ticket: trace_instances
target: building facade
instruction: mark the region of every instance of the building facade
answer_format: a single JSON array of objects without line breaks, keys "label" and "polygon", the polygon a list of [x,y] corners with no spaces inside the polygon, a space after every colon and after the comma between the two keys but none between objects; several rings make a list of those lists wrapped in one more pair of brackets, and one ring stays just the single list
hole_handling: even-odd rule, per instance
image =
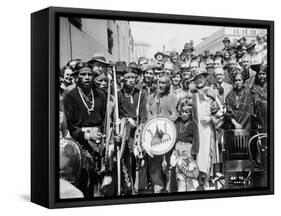
[{"label": "building facade", "polygon": [[107,61],[123,61],[130,62],[133,57],[134,46],[134,42],[131,31],[129,22],[127,21],[110,20],[100,19],[94,19],[74,18],[62,17],[60,20],[60,67],[62,67],[71,59],[81,58],[84,61],[88,61],[96,53],[103,53]]},{"label": "building facade", "polygon": [[230,39],[231,43],[236,42],[236,41],[244,36],[245,37],[247,41],[246,42],[248,43],[257,41],[256,40],[256,35],[260,33],[261,32],[265,34],[267,34],[266,29],[246,28],[226,27],[222,27],[222,28],[202,40],[203,41],[196,46],[195,45],[195,50],[197,54],[202,54],[205,50],[209,50],[213,55],[216,51],[221,50],[223,49],[224,45],[222,41],[223,41],[224,37],[228,37]]},{"label": "building facade", "polygon": [[133,61],[137,62],[140,57],[147,57],[151,56],[151,44],[146,42],[145,42],[138,41],[134,42],[134,48]]}]

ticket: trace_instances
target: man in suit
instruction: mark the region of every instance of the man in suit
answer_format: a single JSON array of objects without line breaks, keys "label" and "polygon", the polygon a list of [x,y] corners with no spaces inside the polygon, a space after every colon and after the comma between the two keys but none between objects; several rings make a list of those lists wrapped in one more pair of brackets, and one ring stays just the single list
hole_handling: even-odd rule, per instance
[{"label": "man in suit", "polygon": [[224,81],[227,83],[232,85],[234,82],[234,76],[241,70],[238,67],[236,58],[231,58],[228,62],[228,66],[229,66],[227,71],[225,71],[225,77]]},{"label": "man in suit", "polygon": [[252,57],[248,54],[247,54],[242,57],[242,74],[244,75],[245,79],[245,87],[249,89],[251,88],[253,84],[255,79],[256,73],[255,71],[251,69],[251,61]]},{"label": "man in suit", "polygon": [[229,38],[227,37],[226,36],[223,40],[224,48],[222,50],[223,53],[227,52],[231,42]]},{"label": "man in suit", "polygon": [[218,94],[218,96],[220,100],[222,103],[223,104],[225,103],[225,99],[228,94],[233,88],[233,86],[228,83],[227,84],[224,80],[225,76],[224,75],[224,70],[221,68],[216,68],[215,70],[214,68],[214,73],[216,81],[215,88]]}]

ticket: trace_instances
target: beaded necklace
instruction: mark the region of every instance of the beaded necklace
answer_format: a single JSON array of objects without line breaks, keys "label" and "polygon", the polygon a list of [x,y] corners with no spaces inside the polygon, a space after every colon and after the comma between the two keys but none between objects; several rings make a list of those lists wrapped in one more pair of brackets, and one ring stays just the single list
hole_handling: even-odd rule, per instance
[{"label": "beaded necklace", "polygon": [[[78,91],[83,103],[85,106],[87,110],[89,116],[94,110],[94,96],[92,88],[91,91],[89,95],[88,96],[86,95],[85,94],[82,90],[82,89],[78,87]],[[90,104],[90,109],[88,105],[88,104]]]},{"label": "beaded necklace", "polygon": [[133,96],[132,96],[134,92],[134,88],[130,93],[128,93],[124,91],[124,95],[126,98],[130,98],[130,103],[133,104],[134,103],[133,100]]}]

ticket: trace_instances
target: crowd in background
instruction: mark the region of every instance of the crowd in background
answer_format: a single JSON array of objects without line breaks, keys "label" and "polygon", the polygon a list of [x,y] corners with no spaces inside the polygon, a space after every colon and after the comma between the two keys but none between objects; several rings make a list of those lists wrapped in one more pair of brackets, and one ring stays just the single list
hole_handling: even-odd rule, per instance
[{"label": "crowd in background", "polygon": [[[61,140],[67,138],[75,140],[82,152],[82,169],[78,176],[62,175],[65,187],[72,191],[68,197],[89,197],[173,192],[205,190],[214,189],[212,183],[216,172],[222,172],[220,165],[222,162],[220,137],[224,130],[231,129],[267,132],[267,37],[263,34],[258,34],[255,42],[248,42],[244,36],[233,44],[226,36],[223,40],[224,48],[213,53],[205,50],[203,54],[197,54],[192,41],[185,43],[182,52],[170,51],[156,52],[153,59],[142,57],[136,62],[107,62],[102,53],[96,53],[89,61],[84,62],[80,59],[72,59],[61,69],[60,80],[60,122]],[[164,155],[151,157],[146,153],[140,158],[135,144],[136,134],[140,125],[144,125],[148,120],[157,116],[165,116],[174,122],[177,133],[177,140],[172,149]],[[116,150],[123,142],[126,146],[121,161],[121,170],[118,174]],[[66,153],[61,153],[61,161],[60,165],[61,173],[66,173],[70,162]],[[118,175],[121,175],[121,191],[118,195],[117,180]],[[111,142],[106,140],[110,136]],[[110,134],[108,128],[112,129]],[[127,135],[123,136],[125,130]],[[138,171],[138,181],[136,176]]]}]

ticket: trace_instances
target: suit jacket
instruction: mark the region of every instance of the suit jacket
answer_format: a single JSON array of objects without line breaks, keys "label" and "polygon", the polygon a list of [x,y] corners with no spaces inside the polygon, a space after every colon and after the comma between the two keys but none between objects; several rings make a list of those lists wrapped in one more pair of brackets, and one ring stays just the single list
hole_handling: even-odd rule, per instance
[{"label": "suit jacket", "polygon": [[245,85],[246,88],[250,89],[253,85],[255,80],[256,72],[250,68],[249,69],[248,71],[244,71],[242,72],[246,78]]},{"label": "suit jacket", "polygon": [[224,70],[224,74],[225,78],[224,77],[224,82],[232,85],[234,84],[234,80],[232,79],[234,79],[233,75],[241,71],[237,68],[235,71],[236,72],[232,72],[232,76],[229,71],[230,70]]},{"label": "suit jacket", "polygon": [[233,88],[233,86],[228,83],[224,82],[222,82],[221,86],[223,89],[222,93],[221,94],[220,89],[216,83],[216,88],[218,95],[219,98],[222,103],[225,104],[225,99],[226,97]]}]

